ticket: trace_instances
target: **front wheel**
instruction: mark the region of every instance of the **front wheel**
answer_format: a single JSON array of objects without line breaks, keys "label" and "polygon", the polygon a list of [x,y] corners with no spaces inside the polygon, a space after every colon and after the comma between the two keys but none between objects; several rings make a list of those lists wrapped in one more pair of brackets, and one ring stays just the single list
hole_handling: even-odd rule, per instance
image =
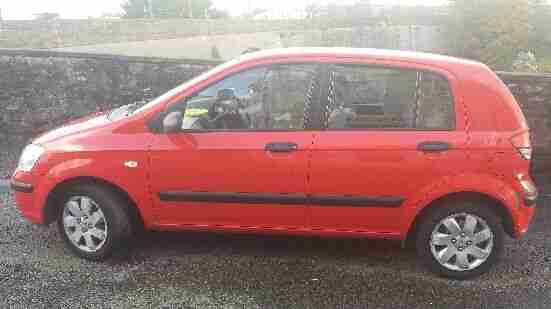
[{"label": "front wheel", "polygon": [[421,222],[416,244],[418,254],[424,264],[432,271],[442,276],[454,279],[469,279],[480,275],[488,271],[497,261],[502,252],[504,231],[495,214],[488,206],[472,202],[455,202],[432,210]]},{"label": "front wheel", "polygon": [[116,253],[126,253],[133,234],[131,216],[126,212],[127,206],[124,200],[119,195],[105,187],[94,185],[82,185],[77,188],[73,188],[63,195],[58,213],[58,230],[67,246],[77,255],[86,259],[98,261],[106,259]]}]

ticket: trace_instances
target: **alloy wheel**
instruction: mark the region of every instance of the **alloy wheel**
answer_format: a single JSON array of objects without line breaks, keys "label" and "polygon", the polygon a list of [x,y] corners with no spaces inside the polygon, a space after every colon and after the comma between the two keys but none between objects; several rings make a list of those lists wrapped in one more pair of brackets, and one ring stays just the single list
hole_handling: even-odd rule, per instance
[{"label": "alloy wheel", "polygon": [[108,230],[108,225],[104,213],[95,201],[89,197],[85,196],[73,196],[65,203],[63,213],[63,225],[65,233],[72,244],[80,250],[90,253],[96,252],[102,248],[107,240]]},{"label": "alloy wheel", "polygon": [[430,246],[433,257],[444,267],[453,271],[467,271],[475,269],[487,260],[491,254],[494,244],[494,235],[488,224],[481,218],[475,215],[466,213],[457,213],[449,216],[441,220],[434,229],[431,235]]}]

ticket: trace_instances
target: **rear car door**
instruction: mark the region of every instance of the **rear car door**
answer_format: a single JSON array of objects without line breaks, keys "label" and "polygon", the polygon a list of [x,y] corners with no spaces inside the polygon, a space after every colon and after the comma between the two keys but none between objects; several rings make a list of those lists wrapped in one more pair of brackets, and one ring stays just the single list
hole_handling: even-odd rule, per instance
[{"label": "rear car door", "polygon": [[461,109],[457,107],[459,98],[453,97],[454,87],[458,86],[453,76],[444,71],[434,71],[411,64],[387,63],[383,66],[376,63],[356,62],[347,63],[330,65],[324,71],[325,78],[323,84],[326,92],[321,97],[325,108],[323,130],[316,135],[312,151],[310,187],[312,196],[311,223],[313,228],[322,229],[363,231],[378,234],[396,235],[400,229],[400,219],[405,207],[411,206],[415,195],[456,170],[456,163],[461,161],[464,154],[462,150],[467,139],[463,118],[455,116]]},{"label": "rear car door", "polygon": [[304,227],[306,223],[306,205],[308,161],[313,135],[310,129],[310,108],[320,97],[311,95],[317,86],[318,64],[282,64],[257,67],[246,69],[218,80],[171,108],[181,108],[186,110],[182,131],[174,134],[159,134],[151,152],[152,189],[155,197],[157,217],[161,225],[195,225],[233,227],[238,229],[255,228],[287,229]]}]

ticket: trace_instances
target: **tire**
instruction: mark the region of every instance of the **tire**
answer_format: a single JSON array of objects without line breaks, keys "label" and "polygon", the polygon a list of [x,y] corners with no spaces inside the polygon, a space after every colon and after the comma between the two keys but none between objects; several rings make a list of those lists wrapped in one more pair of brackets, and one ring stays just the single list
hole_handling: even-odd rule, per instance
[{"label": "tire", "polygon": [[[421,220],[416,239],[416,249],[421,262],[431,271],[440,276],[457,280],[462,280],[474,278],[487,272],[498,262],[503,250],[504,230],[498,219],[497,215],[487,206],[480,202],[468,201],[454,201],[443,204],[432,210]],[[452,221],[446,219],[454,219],[460,231],[457,231]],[[470,228],[473,224],[473,217],[476,221],[475,228]],[[442,264],[435,256],[441,257]],[[453,227],[448,230],[447,225]],[[470,224],[465,224],[469,220]],[[483,239],[488,240],[478,242]],[[445,262],[448,257],[451,258]],[[489,234],[486,229],[490,230]]]},{"label": "tire", "polygon": [[[61,196],[60,203],[56,218],[59,233],[66,244],[74,254],[85,259],[93,261],[102,261],[114,256],[127,256],[134,234],[133,216],[129,214],[127,202],[111,189],[104,186],[92,184],[85,184],[70,189]],[[78,243],[71,239],[80,239]],[[88,216],[85,209],[88,208]]]}]

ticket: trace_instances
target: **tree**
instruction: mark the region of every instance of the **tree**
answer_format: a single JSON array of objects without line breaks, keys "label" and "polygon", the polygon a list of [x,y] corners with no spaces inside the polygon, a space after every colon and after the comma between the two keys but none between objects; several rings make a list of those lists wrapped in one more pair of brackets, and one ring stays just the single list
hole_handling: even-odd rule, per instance
[{"label": "tree", "polygon": [[546,0],[529,0],[530,4],[530,20],[533,30],[529,39],[531,50],[539,62],[542,61],[548,64],[545,66],[548,67],[551,62],[551,39],[551,23],[549,22],[551,19],[551,7]]},{"label": "tree", "polygon": [[520,52],[530,50],[529,41],[533,28],[530,22],[530,5],[529,0],[455,0],[451,5],[451,15],[444,24],[443,31],[443,37],[447,42],[448,53],[462,57],[481,61],[498,70],[510,70],[514,60]]},{"label": "tree", "polygon": [[125,12],[124,17],[127,18],[143,18],[147,17],[166,18],[206,18],[212,5],[211,0],[128,0],[121,6]]},{"label": "tree", "polygon": [[126,18],[140,18],[149,17],[149,15],[148,0],[127,0],[122,6],[124,13],[123,17]]}]

